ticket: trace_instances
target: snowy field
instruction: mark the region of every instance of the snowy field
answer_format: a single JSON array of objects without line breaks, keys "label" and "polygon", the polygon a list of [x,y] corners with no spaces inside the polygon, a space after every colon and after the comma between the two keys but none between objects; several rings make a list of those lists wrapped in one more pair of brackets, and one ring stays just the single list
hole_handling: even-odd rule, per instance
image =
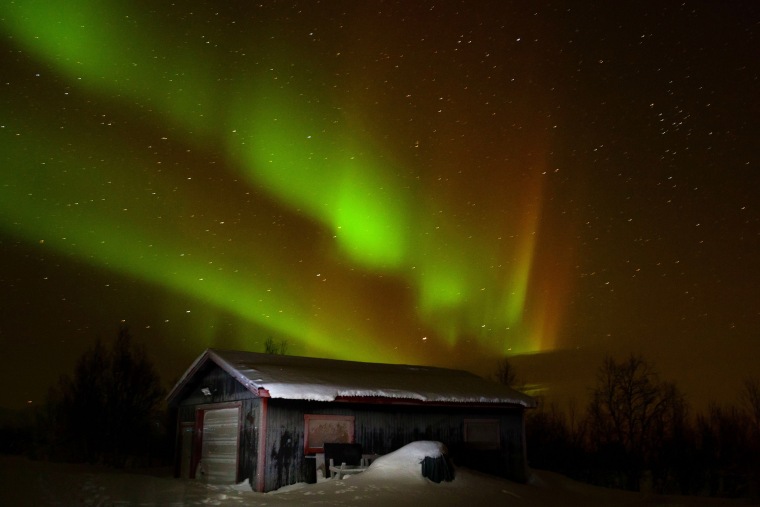
[{"label": "snowy field", "polygon": [[524,485],[459,468],[454,481],[436,484],[422,477],[419,463],[425,450],[413,444],[379,459],[365,472],[342,480],[327,480],[314,484],[298,484],[267,494],[253,493],[247,483],[235,486],[216,486],[172,478],[167,470],[150,473],[130,473],[81,465],[70,465],[31,461],[22,457],[0,456],[0,507],[39,506],[237,506],[244,505],[267,506],[314,506],[319,505],[377,507],[470,506],[619,506],[636,505],[659,506],[713,505],[717,506],[744,505],[739,501],[655,496],[598,488],[578,483],[552,473],[534,472],[530,484]]}]

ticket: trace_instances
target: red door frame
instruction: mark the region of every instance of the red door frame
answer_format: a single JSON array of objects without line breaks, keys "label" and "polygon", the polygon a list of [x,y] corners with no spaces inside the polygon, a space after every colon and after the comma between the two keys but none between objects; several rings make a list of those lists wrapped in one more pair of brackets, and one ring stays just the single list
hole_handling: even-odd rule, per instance
[{"label": "red door frame", "polygon": [[197,466],[201,459],[202,452],[203,432],[203,427],[205,412],[209,410],[232,408],[239,408],[238,421],[238,447],[236,450],[238,469],[236,472],[236,483],[238,479],[240,458],[239,446],[240,442],[240,434],[242,411],[242,402],[237,402],[230,402],[214,404],[206,404],[196,406],[195,417],[195,423],[191,461],[190,478],[195,480]]}]

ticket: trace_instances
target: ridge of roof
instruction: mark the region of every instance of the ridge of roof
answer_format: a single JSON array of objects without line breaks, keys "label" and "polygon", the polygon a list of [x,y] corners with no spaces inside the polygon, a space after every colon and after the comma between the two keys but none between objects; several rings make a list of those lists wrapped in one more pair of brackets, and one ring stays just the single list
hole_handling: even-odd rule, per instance
[{"label": "ridge of roof", "polygon": [[376,363],[298,356],[274,355],[256,352],[213,349],[205,350],[191,365],[167,396],[167,400],[173,400],[195,372],[210,360],[226,371],[250,391],[258,395],[263,388],[273,398],[331,401],[341,398],[386,398],[392,400],[414,400],[420,402],[510,404],[531,408],[537,406],[534,399],[509,387],[485,379],[465,370],[419,365]]}]

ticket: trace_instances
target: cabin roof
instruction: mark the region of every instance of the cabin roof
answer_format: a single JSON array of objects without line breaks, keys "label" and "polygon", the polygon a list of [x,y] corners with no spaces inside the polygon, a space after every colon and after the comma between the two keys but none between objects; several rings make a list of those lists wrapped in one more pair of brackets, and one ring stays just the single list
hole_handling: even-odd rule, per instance
[{"label": "cabin roof", "polygon": [[177,399],[195,373],[210,361],[218,365],[254,394],[261,395],[263,389],[270,398],[323,401],[356,398],[374,398],[391,402],[409,400],[420,402],[476,404],[507,404],[533,408],[536,404],[533,398],[508,387],[482,378],[466,371],[426,366],[369,363],[329,359],[267,354],[254,352],[208,349],[198,357],[173,388],[167,398],[171,402]]}]

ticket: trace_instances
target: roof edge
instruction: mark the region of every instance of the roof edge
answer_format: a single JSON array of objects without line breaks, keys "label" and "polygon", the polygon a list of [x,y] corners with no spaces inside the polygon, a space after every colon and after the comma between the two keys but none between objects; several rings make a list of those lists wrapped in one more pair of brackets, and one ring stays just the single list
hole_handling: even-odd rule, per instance
[{"label": "roof edge", "polygon": [[187,384],[190,378],[192,378],[195,372],[200,369],[208,358],[209,349],[205,349],[191,364],[180,377],[179,379],[165,397],[167,404],[171,406],[174,400]]},{"label": "roof edge", "polygon": [[[256,397],[270,397],[269,386],[257,383],[254,379],[248,377],[233,364],[223,357],[225,353],[237,353],[246,351],[230,351],[206,348],[193,362],[168,393],[165,399],[170,406],[174,406],[178,397],[183,393],[191,379],[210,361],[225,371]],[[538,404],[536,399],[509,386],[502,386],[513,392],[512,399],[503,401],[483,400],[458,401],[428,400],[413,398],[395,398],[379,396],[336,396],[328,401],[365,403],[370,404],[413,404],[431,406],[438,404],[452,406],[464,404],[497,407],[521,407],[527,409],[535,408]],[[446,371],[451,369],[432,366],[410,365],[397,365],[415,368]],[[465,370],[451,370],[467,374],[485,381],[485,379]],[[325,359],[327,361],[336,361],[350,363],[360,363],[355,361],[348,361]],[[309,358],[298,356],[290,356],[305,359],[323,359],[321,358]],[[384,363],[367,363],[380,365]]]},{"label": "roof edge", "polygon": [[217,354],[215,350],[211,348],[206,348],[193,362],[183,374],[166,396],[165,400],[170,407],[176,398],[184,389],[187,385],[190,379],[204,366],[211,361],[228,373],[256,396],[260,395],[260,386],[256,386],[247,378],[225,360]]},{"label": "roof edge", "polygon": [[374,404],[383,405],[408,405],[431,406],[457,406],[466,405],[472,407],[525,408],[535,408],[535,405],[525,404],[522,399],[511,402],[481,401],[452,401],[424,400],[413,398],[396,398],[377,396],[338,396],[332,401],[346,403]]}]

